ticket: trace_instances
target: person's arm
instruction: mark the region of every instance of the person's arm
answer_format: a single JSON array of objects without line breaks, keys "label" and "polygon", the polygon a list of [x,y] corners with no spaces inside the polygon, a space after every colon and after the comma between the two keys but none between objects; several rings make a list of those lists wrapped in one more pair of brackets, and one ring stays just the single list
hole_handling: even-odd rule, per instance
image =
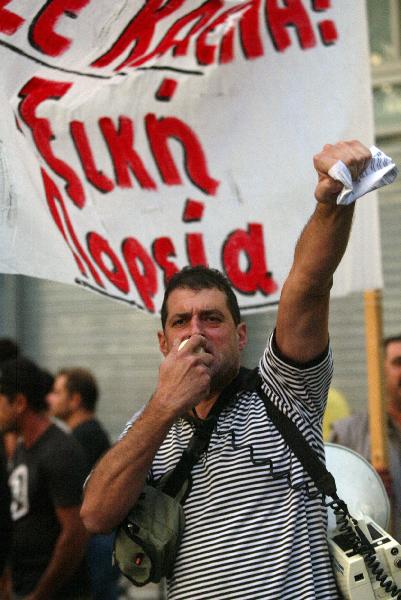
[{"label": "person's arm", "polygon": [[81,516],[87,530],[93,533],[109,533],[123,520],[136,501],[143,487],[155,455],[171,427],[173,420],[167,411],[164,415],[157,407],[157,399],[153,397],[142,413],[134,423],[125,436],[120,440],[100,459],[85,486],[84,499],[81,510]]},{"label": "person's arm", "polygon": [[51,558],[47,567],[34,590],[25,600],[48,600],[49,597],[57,596],[57,590],[72,576],[74,572],[79,566],[84,556],[89,535],[85,529],[79,515],[79,505],[70,507],[56,508],[56,512],[60,525],[60,533],[53,551]]},{"label": "person's arm", "polygon": [[86,485],[81,515],[86,528],[93,533],[108,533],[122,521],[135,503],[141,492],[155,456],[176,418],[186,412],[208,395],[210,382],[210,365],[213,358],[208,352],[194,353],[193,348],[199,344],[201,336],[193,335],[184,350],[178,352],[177,344],[165,358],[161,366],[157,388],[144,410],[123,438],[105,454],[97,464]]},{"label": "person's arm", "polygon": [[10,511],[10,491],[8,483],[8,477],[4,449],[0,438],[0,519],[1,542],[0,547],[0,576],[1,578],[9,556],[11,546],[12,532],[12,523]]},{"label": "person's arm", "polygon": [[8,564],[3,571],[3,573],[0,578],[0,598],[3,600],[12,600],[12,582],[11,569]]},{"label": "person's arm", "polygon": [[356,141],[325,145],[322,151],[314,157],[314,165],[318,175],[318,182],[315,192],[317,204],[314,212],[302,233],[296,246],[293,264],[282,290],[276,325],[276,342],[280,351],[286,358],[301,363],[305,363],[315,358],[324,351],[328,343],[328,329],[329,299],[333,275],[346,249],[350,233],[354,209],[354,205],[344,206],[336,205],[336,199],[343,186],[328,175],[329,168],[340,159],[348,166],[353,179],[357,178],[371,159],[371,154],[368,148]]}]

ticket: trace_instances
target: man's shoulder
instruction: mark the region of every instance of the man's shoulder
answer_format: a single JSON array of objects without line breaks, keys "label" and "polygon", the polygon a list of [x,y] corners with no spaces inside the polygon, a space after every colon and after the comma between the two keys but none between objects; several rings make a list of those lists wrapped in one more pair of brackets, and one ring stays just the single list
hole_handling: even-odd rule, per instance
[{"label": "man's shoulder", "polygon": [[54,423],[53,422],[43,434],[40,439],[43,446],[53,445],[55,443],[68,446],[73,445],[74,447],[75,442],[70,432],[63,429]]},{"label": "man's shoulder", "polygon": [[64,431],[56,425],[52,424],[41,437],[38,447],[38,453],[44,457],[52,459],[61,457],[69,457],[76,460],[84,459],[84,455],[81,446],[71,433],[68,433]]},{"label": "man's shoulder", "polygon": [[333,430],[339,433],[345,432],[367,430],[369,429],[369,416],[367,412],[358,412],[333,422],[332,427]]},{"label": "man's shoulder", "polygon": [[57,482],[57,486],[61,488],[67,487],[80,489],[86,476],[87,470],[87,461],[84,450],[79,442],[74,437],[71,433],[67,433],[62,430],[56,425],[51,425],[43,437],[41,448],[36,454],[35,459],[40,467],[45,477],[51,482]]},{"label": "man's shoulder", "polygon": [[369,422],[369,417],[367,412],[355,413],[350,416],[334,422],[331,427],[330,441],[350,448],[357,452],[369,460],[370,458],[370,445]]},{"label": "man's shoulder", "polygon": [[94,417],[87,421],[85,421],[80,424],[73,429],[73,435],[79,440],[85,440],[89,438],[103,439],[109,442],[109,438],[108,434],[105,429],[101,423],[98,419]]}]

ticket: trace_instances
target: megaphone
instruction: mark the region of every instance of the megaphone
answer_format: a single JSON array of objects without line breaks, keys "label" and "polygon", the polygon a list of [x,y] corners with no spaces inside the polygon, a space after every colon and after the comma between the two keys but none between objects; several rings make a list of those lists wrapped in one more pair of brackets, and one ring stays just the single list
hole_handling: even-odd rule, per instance
[{"label": "megaphone", "polygon": [[[338,587],[345,600],[368,600],[401,598],[401,546],[387,531],[389,525],[390,507],[389,499],[381,478],[369,462],[351,449],[336,444],[326,443],[325,447],[326,453],[326,466],[335,478],[338,497],[344,500],[353,519],[345,524],[342,512],[329,507],[328,514],[328,543]],[[356,551],[355,540],[362,540],[362,551]]]}]

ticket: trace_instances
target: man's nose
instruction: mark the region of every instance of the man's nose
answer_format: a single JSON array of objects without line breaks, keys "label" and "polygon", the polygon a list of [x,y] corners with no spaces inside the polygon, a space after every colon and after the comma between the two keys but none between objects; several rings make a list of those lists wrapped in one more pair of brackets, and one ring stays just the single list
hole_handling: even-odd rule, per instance
[{"label": "man's nose", "polygon": [[203,328],[202,321],[196,316],[195,316],[191,319],[190,326],[190,331],[191,335],[198,334],[202,334],[203,330]]}]

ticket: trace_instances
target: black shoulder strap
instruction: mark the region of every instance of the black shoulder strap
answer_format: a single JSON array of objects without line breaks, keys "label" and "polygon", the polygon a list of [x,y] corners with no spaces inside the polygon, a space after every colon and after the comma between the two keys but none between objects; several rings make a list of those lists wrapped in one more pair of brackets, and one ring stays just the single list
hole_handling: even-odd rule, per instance
[{"label": "black shoulder strap", "polygon": [[203,421],[199,420],[194,433],[176,466],[169,475],[163,488],[164,492],[171,496],[176,496],[190,475],[192,468],[206,450],[214,427],[223,408],[236,393],[240,390],[256,391],[264,403],[268,415],[283,437],[287,444],[293,451],[314,482],[318,490],[324,494],[333,498],[337,498],[336,487],[334,477],[326,468],[316,453],[310,446],[292,420],[279,410],[262,389],[262,380],[257,369],[251,370],[241,367],[239,374],[222,392],[209,414],[208,418]]},{"label": "black shoulder strap", "polygon": [[247,383],[249,376],[254,372],[241,366],[238,374],[230,384],[224,388],[212,408],[207,418],[203,420],[199,419],[195,420],[195,431],[177,464],[166,479],[163,490],[166,494],[174,497],[178,494],[184,483],[189,477],[193,467],[199,460],[202,455],[207,449],[213,430],[217,422],[219,416],[223,409],[239,390],[243,389],[247,389]]},{"label": "black shoulder strap", "polygon": [[320,492],[333,498],[337,498],[336,491],[336,484],[333,475],[329,472],[321,461],[317,454],[310,446],[292,420],[279,410],[273,402],[267,396],[262,387],[262,379],[258,373],[254,372],[256,391],[265,404],[266,412],[283,437],[287,444],[293,451],[303,466],[314,482]]}]

